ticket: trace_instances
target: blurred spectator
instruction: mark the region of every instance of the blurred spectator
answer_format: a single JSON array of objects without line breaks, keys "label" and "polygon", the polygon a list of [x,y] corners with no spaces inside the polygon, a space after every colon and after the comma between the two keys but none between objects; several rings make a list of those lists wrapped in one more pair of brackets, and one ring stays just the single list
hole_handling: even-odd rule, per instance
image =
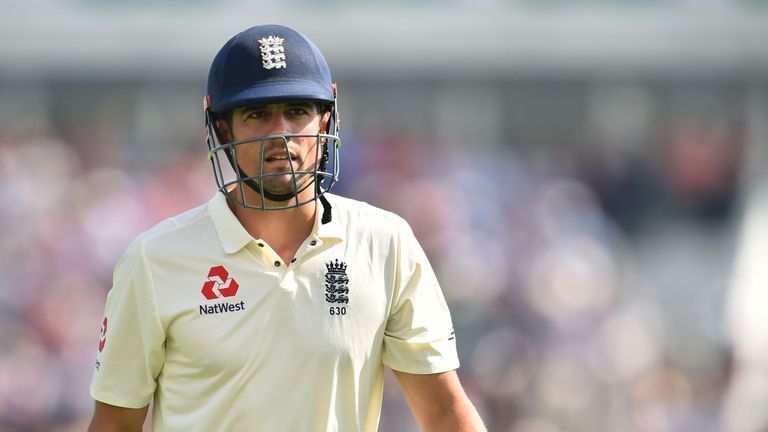
[{"label": "blurred spectator", "polygon": [[690,212],[702,219],[722,220],[730,215],[733,203],[737,195],[738,180],[741,172],[743,141],[734,127],[730,127],[723,121],[714,121],[702,124],[682,124],[673,131],[669,143],[662,148],[660,162],[662,178],[669,193],[670,201],[679,209]]}]

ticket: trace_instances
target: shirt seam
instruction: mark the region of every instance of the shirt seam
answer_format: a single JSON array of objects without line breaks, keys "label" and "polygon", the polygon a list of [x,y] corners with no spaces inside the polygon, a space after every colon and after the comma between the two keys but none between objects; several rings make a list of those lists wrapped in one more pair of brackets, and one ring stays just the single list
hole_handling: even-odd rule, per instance
[{"label": "shirt seam", "polygon": [[402,249],[401,234],[401,228],[398,224],[395,235],[392,240],[395,242],[395,256],[393,268],[393,284],[389,298],[389,301],[387,307],[387,323],[385,323],[385,335],[386,333],[386,325],[392,317],[393,308],[400,295],[401,287],[400,278],[402,269],[401,268]]},{"label": "shirt seam", "polygon": [[[156,286],[146,254],[146,242],[142,242],[140,252],[141,250],[141,257],[143,265],[150,283],[150,288],[152,292],[154,305],[153,316],[155,320],[155,323],[163,336],[163,340],[165,340],[165,331],[159,313],[159,304]],[[177,228],[181,226],[178,224]]]}]

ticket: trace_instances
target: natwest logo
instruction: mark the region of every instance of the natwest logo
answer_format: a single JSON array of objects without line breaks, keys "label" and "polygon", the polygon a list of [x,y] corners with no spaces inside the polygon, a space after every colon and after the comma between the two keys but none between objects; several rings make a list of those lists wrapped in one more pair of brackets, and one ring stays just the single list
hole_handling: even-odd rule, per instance
[{"label": "natwest logo", "polygon": [[205,298],[209,300],[213,300],[222,297],[230,297],[235,296],[239,288],[239,284],[234,279],[230,278],[227,270],[222,266],[216,266],[211,268],[208,274],[208,280],[204,284],[201,291]]},{"label": "natwest logo", "polygon": [[102,326],[100,334],[100,339],[98,345],[98,352],[102,352],[106,343],[106,337],[108,320],[106,316],[103,320]]}]

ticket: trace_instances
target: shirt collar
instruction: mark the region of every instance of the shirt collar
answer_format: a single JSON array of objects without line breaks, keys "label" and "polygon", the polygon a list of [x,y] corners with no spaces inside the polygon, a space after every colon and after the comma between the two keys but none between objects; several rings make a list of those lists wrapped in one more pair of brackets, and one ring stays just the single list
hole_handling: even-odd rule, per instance
[{"label": "shirt collar", "polygon": [[[236,253],[254,239],[241,224],[229,207],[226,196],[221,192],[217,192],[208,203],[207,208],[225,252],[229,254]],[[331,205],[330,200],[326,200],[327,206],[320,202],[318,203],[313,230],[311,236],[326,241],[343,241],[338,210]],[[325,211],[330,212],[330,219],[323,223],[323,215]]]},{"label": "shirt collar", "polygon": [[226,196],[221,192],[217,192],[211,199],[208,204],[208,211],[216,230],[225,252],[229,254],[236,253],[254,239],[246,230],[239,221],[229,207]]}]

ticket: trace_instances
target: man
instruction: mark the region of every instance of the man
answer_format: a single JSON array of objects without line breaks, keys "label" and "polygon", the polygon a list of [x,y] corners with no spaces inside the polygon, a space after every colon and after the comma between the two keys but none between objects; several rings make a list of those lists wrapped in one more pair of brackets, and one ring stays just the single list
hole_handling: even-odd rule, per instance
[{"label": "man", "polygon": [[339,171],[336,93],[325,58],[308,38],[284,26],[268,25],[248,29],[229,40],[212,61],[205,104],[209,151],[219,192],[205,205],[163,222],[134,240],[116,266],[112,291],[108,295],[91,392],[97,403],[90,431],[140,431],[152,398],[154,431],[375,431],[380,415],[384,365],[391,367],[421,428],[426,431],[484,431],[481,420],[456,378],[458,363],[450,315],[432,269],[406,222],[394,214],[328,193]]}]

